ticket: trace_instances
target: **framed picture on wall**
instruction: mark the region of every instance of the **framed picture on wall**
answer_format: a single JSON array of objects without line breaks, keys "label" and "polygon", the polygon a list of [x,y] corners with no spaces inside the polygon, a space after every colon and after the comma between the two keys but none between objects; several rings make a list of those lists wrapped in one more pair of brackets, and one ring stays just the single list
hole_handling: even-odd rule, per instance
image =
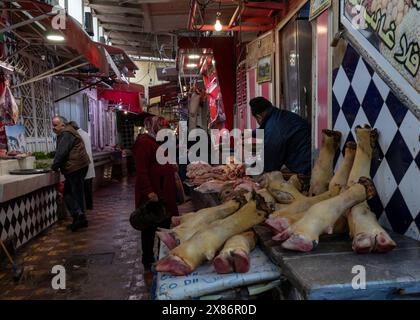
[{"label": "framed picture on wall", "polygon": [[257,83],[267,82],[271,81],[272,68],[271,67],[271,56],[267,56],[259,59],[257,65]]},{"label": "framed picture on wall", "polygon": [[12,126],[5,126],[5,128],[7,139],[7,143],[9,151],[14,151],[21,152],[23,153],[27,151],[26,146],[25,126],[21,125],[14,125]]},{"label": "framed picture on wall", "polygon": [[331,6],[332,2],[331,0],[311,0],[310,3],[310,11],[309,20],[311,20],[315,18],[319,15],[325,10]]}]

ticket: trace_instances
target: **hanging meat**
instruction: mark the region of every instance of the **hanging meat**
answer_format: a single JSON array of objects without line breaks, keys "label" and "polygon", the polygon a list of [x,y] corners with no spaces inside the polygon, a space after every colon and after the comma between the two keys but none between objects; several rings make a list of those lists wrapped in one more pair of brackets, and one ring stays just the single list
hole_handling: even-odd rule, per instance
[{"label": "hanging meat", "polygon": [[233,236],[249,230],[254,226],[264,221],[271,212],[271,210],[265,203],[263,198],[254,192],[252,199],[240,209],[233,214],[224,219],[216,220],[205,228],[196,233],[188,240],[170,251],[169,255],[158,261],[155,265],[156,272],[167,272],[176,275],[185,275],[190,273],[205,261],[211,261],[214,257],[217,251],[221,249],[226,241]]},{"label": "hanging meat", "polygon": [[234,272],[241,273],[245,273],[249,271],[250,267],[250,259],[249,255],[251,251],[255,248],[256,244],[256,237],[255,232],[251,230],[234,236],[227,240],[223,248],[217,256],[213,261],[213,265],[217,273],[222,274],[230,273]]},{"label": "hanging meat", "polygon": [[322,233],[332,234],[334,225],[342,214],[343,214],[350,208],[376,195],[376,191],[372,181],[369,178],[361,177],[358,182],[347,189],[337,196],[327,200],[318,203],[309,208],[302,218],[297,222],[284,231],[272,239],[286,242],[282,243],[282,247],[291,250],[306,252],[314,249],[318,245],[319,237]]},{"label": "hanging meat", "polygon": [[6,80],[4,89],[0,97],[0,116],[5,124],[13,124],[13,125],[17,124],[19,116],[19,109],[13,96],[8,84],[8,80],[7,82]]},{"label": "hanging meat", "polygon": [[[359,253],[376,252],[387,252],[395,248],[396,244],[389,235],[379,224],[375,215],[370,209],[368,203],[365,201],[351,208],[347,215],[350,231],[350,235],[353,240],[352,247],[354,251]],[[356,126],[357,148],[354,163],[348,181],[349,186],[353,186],[361,176],[370,176],[371,161],[372,157],[372,152],[378,138],[378,134],[377,130],[365,125],[365,127]]]},{"label": "hanging meat", "polygon": [[333,163],[336,152],[340,146],[341,136],[341,132],[324,129],[322,132],[322,144],[319,155],[312,170],[310,184],[309,195],[318,195],[328,190],[329,183],[333,175],[334,170],[333,167]]}]

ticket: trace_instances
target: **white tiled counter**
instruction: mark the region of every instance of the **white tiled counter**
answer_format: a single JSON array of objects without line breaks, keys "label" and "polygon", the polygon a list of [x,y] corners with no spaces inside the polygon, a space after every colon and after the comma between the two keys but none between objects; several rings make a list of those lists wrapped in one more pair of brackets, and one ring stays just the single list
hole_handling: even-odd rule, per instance
[{"label": "white tiled counter", "polygon": [[60,182],[60,175],[51,171],[50,173],[31,175],[13,175],[7,174],[0,176],[0,234],[1,240],[13,240],[17,248],[22,245],[57,221],[58,217],[57,195],[56,184]]},{"label": "white tiled counter", "polygon": [[51,172],[43,174],[23,175],[12,175],[8,174],[6,175],[0,176],[0,203],[3,203],[15,198],[22,196],[42,188],[53,185],[57,184],[60,180],[60,176],[58,173]]}]

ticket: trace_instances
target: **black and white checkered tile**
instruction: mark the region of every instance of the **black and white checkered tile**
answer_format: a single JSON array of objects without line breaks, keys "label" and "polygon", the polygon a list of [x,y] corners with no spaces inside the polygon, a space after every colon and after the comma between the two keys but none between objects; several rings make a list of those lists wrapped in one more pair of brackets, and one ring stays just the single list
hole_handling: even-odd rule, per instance
[{"label": "black and white checkered tile", "polygon": [[57,193],[54,187],[50,186],[36,191],[24,196],[0,204],[0,236],[2,240],[15,238],[17,242],[15,247],[19,247],[48,227],[57,221]]},{"label": "black and white checkered tile", "polygon": [[399,233],[420,240],[420,196],[419,189],[420,173],[419,169],[420,165],[420,121],[395,96],[390,89],[356,51],[352,46],[348,45],[344,58],[340,67],[333,72],[333,129],[343,132],[343,139],[336,166],[343,159],[343,146],[348,141],[355,140],[355,126],[369,124],[379,130],[379,140],[373,159],[371,171],[379,196],[370,202],[371,209],[374,211],[382,225]]}]

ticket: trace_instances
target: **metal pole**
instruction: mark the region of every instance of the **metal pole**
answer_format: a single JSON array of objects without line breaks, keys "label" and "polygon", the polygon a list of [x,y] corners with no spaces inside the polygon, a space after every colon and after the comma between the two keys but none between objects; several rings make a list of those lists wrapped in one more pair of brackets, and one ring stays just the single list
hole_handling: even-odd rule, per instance
[{"label": "metal pole", "polygon": [[84,56],[82,55],[79,56],[69,61],[56,67],[36,76],[29,80],[27,81],[34,80],[35,80],[53,72],[56,70],[61,68],[78,60]]},{"label": "metal pole", "polygon": [[32,23],[38,21],[45,19],[51,16],[54,16],[58,13],[47,13],[42,15],[26,20],[21,22],[7,27],[0,30],[0,34],[11,31],[18,28]]},{"label": "metal pole", "polygon": [[55,73],[49,74],[45,76],[38,78],[29,80],[13,87],[11,88],[15,88],[32,83],[38,81],[39,81],[52,76],[58,75],[65,72],[84,66],[89,64],[89,62],[86,62],[63,70],[61,70]]},{"label": "metal pole", "polygon": [[82,91],[98,84],[103,81],[101,80],[96,82],[95,82],[79,89],[69,94],[54,101],[54,103],[60,102],[61,101],[69,97]]}]

